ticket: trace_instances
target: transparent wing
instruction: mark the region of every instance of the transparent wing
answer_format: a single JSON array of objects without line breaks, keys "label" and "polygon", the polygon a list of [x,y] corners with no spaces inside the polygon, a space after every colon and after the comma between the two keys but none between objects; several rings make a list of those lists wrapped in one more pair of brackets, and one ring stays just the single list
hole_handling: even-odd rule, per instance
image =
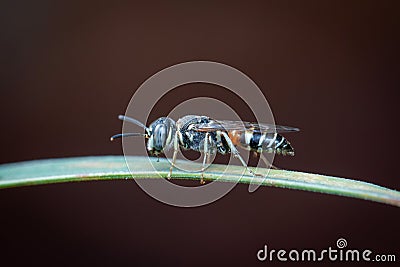
[{"label": "transparent wing", "polygon": [[196,124],[192,129],[201,132],[207,132],[219,130],[226,131],[232,131],[234,130],[239,131],[250,130],[258,132],[268,132],[272,133],[277,132],[277,133],[290,132],[296,132],[300,129],[293,127],[285,126],[270,124],[258,123],[254,123],[238,121],[228,121],[224,120],[222,121],[212,120],[207,123]]}]

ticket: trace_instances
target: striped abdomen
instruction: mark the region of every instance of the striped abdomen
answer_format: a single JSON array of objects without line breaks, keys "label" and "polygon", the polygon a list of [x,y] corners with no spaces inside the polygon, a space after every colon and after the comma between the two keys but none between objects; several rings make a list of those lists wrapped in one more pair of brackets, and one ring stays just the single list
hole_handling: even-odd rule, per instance
[{"label": "striped abdomen", "polygon": [[273,153],[284,155],[289,155],[293,156],[294,152],[293,148],[287,140],[281,135],[277,133],[262,133],[249,130],[243,132],[233,131],[229,133],[229,135],[234,144],[248,150],[253,151],[260,153],[264,152]]}]

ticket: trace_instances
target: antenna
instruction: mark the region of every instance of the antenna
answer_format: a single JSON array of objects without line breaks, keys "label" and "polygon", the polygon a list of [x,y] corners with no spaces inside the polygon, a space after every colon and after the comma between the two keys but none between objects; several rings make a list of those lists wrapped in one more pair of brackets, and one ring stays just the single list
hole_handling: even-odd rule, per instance
[{"label": "antenna", "polygon": [[121,134],[117,134],[111,137],[110,139],[112,142],[115,138],[116,139],[124,137],[141,136],[143,136],[147,138],[147,134],[137,133],[123,133]]},{"label": "antenna", "polygon": [[144,124],[137,120],[133,118],[122,115],[119,115],[118,118],[119,119],[123,121],[127,121],[137,125],[143,128],[147,131],[148,129]]}]

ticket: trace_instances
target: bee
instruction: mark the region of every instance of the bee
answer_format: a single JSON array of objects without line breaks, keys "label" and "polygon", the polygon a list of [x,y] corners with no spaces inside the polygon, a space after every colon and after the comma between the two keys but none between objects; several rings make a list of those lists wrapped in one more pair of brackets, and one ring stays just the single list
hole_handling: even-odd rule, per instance
[{"label": "bee", "polygon": [[158,156],[173,147],[173,155],[168,177],[170,179],[175,163],[179,147],[186,150],[192,150],[204,153],[203,164],[201,171],[201,183],[204,184],[203,175],[211,156],[217,153],[225,155],[231,153],[236,158],[238,158],[245,169],[254,176],[264,176],[252,171],[240,155],[237,147],[247,150],[259,155],[268,164],[275,168],[263,155],[262,152],[294,156],[294,150],[289,141],[279,133],[288,132],[295,132],[300,130],[298,128],[268,124],[254,123],[238,121],[216,120],[206,116],[192,115],[188,115],[181,118],[176,122],[170,118],[166,117],[162,117],[154,121],[147,127],[139,121],[130,117],[120,115],[118,118],[123,121],[129,122],[138,125],[144,129],[146,133],[127,133],[117,134],[111,137],[111,140],[122,137],[135,136],[142,136],[147,139],[146,148],[150,155],[160,157]]}]

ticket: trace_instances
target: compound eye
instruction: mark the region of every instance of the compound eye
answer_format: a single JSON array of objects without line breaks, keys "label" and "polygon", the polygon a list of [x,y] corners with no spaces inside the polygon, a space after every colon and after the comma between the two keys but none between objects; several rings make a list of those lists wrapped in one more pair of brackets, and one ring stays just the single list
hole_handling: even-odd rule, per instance
[{"label": "compound eye", "polygon": [[154,146],[156,150],[161,151],[162,151],[165,146],[167,137],[167,127],[164,125],[163,125],[160,124],[155,127],[153,138],[154,138]]}]

